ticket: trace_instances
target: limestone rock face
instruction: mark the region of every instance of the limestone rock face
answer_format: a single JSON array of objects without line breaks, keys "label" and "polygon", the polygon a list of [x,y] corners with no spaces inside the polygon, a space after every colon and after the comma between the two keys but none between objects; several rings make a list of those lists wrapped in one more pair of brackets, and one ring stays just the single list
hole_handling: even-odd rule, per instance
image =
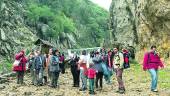
[{"label": "limestone rock face", "polygon": [[147,47],[148,46],[155,45],[159,46],[158,48],[161,53],[164,54],[169,54],[170,48],[170,30],[169,25],[170,27],[170,1],[168,0],[148,0],[150,1],[144,0],[140,0],[138,4],[139,9],[138,10],[139,19],[138,32],[139,39],[140,43],[140,47],[143,48]]},{"label": "limestone rock face", "polygon": [[170,1],[168,0],[113,0],[112,3],[110,10],[110,18],[111,22],[110,26],[112,30],[111,32],[112,36],[112,39],[114,39],[118,41],[116,42],[123,43],[125,42],[131,45],[136,47],[139,50],[144,50],[150,48],[151,45],[155,45],[158,46],[158,50],[162,53],[160,54],[168,55],[170,50],[170,26]]},{"label": "limestone rock face", "polygon": [[115,43],[116,40],[116,42],[121,43],[127,43],[132,46],[133,46],[136,41],[137,43],[137,39],[135,35],[136,33],[135,26],[136,28],[135,16],[136,18],[135,11],[136,1],[132,0],[113,0],[110,8],[110,16],[111,22],[110,26],[112,30],[111,33]]}]

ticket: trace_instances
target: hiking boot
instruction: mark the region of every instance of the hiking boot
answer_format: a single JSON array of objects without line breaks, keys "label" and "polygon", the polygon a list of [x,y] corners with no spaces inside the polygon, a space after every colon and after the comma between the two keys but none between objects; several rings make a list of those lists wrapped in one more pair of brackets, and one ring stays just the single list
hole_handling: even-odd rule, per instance
[{"label": "hiking boot", "polygon": [[120,95],[121,94],[124,94],[125,92],[125,90],[119,90]]},{"label": "hiking boot", "polygon": [[79,89],[79,91],[84,91],[88,89],[86,88],[83,88]]},{"label": "hiking boot", "polygon": [[75,87],[79,87],[79,85],[75,85]]},{"label": "hiking boot", "polygon": [[150,91],[154,92],[158,92],[158,90],[157,89],[153,89]]},{"label": "hiking boot", "polygon": [[93,95],[97,94],[93,91],[89,91],[89,94]]}]

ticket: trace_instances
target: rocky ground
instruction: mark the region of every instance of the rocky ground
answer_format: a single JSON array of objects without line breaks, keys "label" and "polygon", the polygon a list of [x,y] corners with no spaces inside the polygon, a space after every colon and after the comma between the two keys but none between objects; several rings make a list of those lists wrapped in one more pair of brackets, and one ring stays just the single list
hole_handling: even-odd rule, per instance
[{"label": "rocky ground", "polygon": [[[142,71],[140,66],[136,67],[137,66],[133,66],[129,69],[124,71],[124,78],[126,89],[126,93],[122,95],[116,93],[117,87],[117,83],[115,77],[113,76],[112,84],[108,85],[107,85],[104,80],[104,87],[102,91],[96,91],[96,96],[170,96],[170,88],[168,87],[163,87],[160,83],[165,83],[170,85],[170,81],[168,78],[170,77],[166,77],[166,79],[159,79],[159,87],[158,86],[159,92],[157,93],[152,93],[149,88],[150,86],[150,80],[148,72],[146,72]],[[31,85],[30,74],[26,75],[25,80],[26,85],[17,85],[16,82],[15,78],[10,78],[9,82],[0,85],[0,96],[89,96],[88,91],[82,92],[79,91],[78,88],[73,88],[72,85],[72,79],[71,75],[70,70],[67,70],[66,74],[64,74],[60,75],[59,84],[60,84],[59,88],[54,89],[47,86],[36,87],[36,86]],[[170,68],[168,68],[164,69],[168,72],[168,71]],[[170,76],[170,75],[166,75],[169,76]]]}]

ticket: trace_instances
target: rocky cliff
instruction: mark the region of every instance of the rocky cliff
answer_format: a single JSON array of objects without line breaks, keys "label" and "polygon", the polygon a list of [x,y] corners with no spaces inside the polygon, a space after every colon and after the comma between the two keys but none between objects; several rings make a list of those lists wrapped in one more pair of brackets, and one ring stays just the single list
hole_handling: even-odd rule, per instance
[{"label": "rocky cliff", "polygon": [[[168,57],[169,56],[170,48],[170,21],[170,1],[168,0],[113,0],[110,9],[110,21],[111,21],[110,25],[113,42],[126,43],[130,45],[135,46],[138,51],[138,53],[144,53],[142,52],[147,50],[146,49],[150,48],[151,45],[157,45],[158,49],[162,56]],[[141,58],[141,54],[139,55]],[[143,50],[141,51],[138,50]]]},{"label": "rocky cliff", "polygon": [[0,54],[0,58],[5,56],[9,57],[13,57],[14,53],[22,49],[31,49],[34,43],[33,42],[39,38],[46,40],[54,44],[58,49],[67,48],[75,48],[99,46],[103,39],[107,37],[107,24],[109,16],[107,11],[98,6],[94,4],[89,0],[72,0],[72,2],[65,0],[0,0]]},{"label": "rocky cliff", "polygon": [[25,11],[22,5],[18,2],[16,2],[12,0],[1,0],[0,3],[0,37],[0,55],[9,57],[13,57],[14,52],[25,47],[30,48],[27,46],[31,46],[33,41],[34,41],[36,37],[33,33],[34,30],[32,30],[27,26],[26,26],[24,18]]}]

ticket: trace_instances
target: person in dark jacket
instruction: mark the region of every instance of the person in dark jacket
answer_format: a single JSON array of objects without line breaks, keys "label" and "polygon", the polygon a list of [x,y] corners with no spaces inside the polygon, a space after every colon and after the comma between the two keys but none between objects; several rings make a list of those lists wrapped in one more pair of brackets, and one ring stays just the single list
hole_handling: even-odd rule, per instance
[{"label": "person in dark jacket", "polygon": [[70,64],[71,66],[71,71],[73,78],[73,87],[79,87],[80,77],[79,78],[80,74],[80,70],[78,68],[78,63],[79,59],[77,55],[75,53],[72,58],[71,56]]},{"label": "person in dark jacket", "polygon": [[29,60],[28,61],[29,65],[28,66],[31,74],[32,80],[32,84],[33,86],[35,82],[35,78],[34,65],[34,53],[31,53],[29,56]]},{"label": "person in dark jacket", "polygon": [[97,90],[99,88],[98,85],[99,81],[100,83],[100,90],[101,90],[103,86],[102,82],[103,84],[103,75],[102,62],[102,58],[99,53],[100,52],[96,52],[96,54],[94,58],[92,59],[94,63],[94,67],[97,72],[96,73],[96,83],[95,81]]},{"label": "person in dark jacket", "polygon": [[24,73],[26,70],[26,64],[28,60],[27,59],[25,55],[25,51],[21,50],[23,51],[20,51],[17,55],[16,53],[15,60],[19,60],[20,62],[18,66],[13,66],[13,71],[17,72],[17,84],[23,84],[24,74]]},{"label": "person in dark jacket", "polygon": [[50,72],[51,76],[51,82],[50,87],[55,88],[58,86],[58,80],[60,71],[59,62],[59,51],[57,49],[53,48],[52,51],[52,55],[50,59],[50,65],[48,66],[50,66],[49,70],[51,73]]},{"label": "person in dark jacket", "polygon": [[40,54],[42,53],[38,50],[35,52],[34,66],[34,70],[36,75],[36,81],[34,85],[41,86],[43,85],[43,72],[45,68],[46,60],[45,56]]}]

